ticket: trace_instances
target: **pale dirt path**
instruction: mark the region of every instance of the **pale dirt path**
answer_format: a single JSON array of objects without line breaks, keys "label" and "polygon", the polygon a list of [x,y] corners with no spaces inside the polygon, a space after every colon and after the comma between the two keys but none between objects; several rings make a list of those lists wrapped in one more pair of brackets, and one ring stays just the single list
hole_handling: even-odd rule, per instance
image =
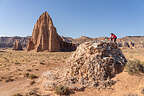
[{"label": "pale dirt path", "polygon": [[25,80],[21,80],[19,81],[15,81],[7,83],[5,83],[1,84],[0,89],[0,96],[11,96],[17,93],[20,93],[24,91],[29,85],[29,81]]}]

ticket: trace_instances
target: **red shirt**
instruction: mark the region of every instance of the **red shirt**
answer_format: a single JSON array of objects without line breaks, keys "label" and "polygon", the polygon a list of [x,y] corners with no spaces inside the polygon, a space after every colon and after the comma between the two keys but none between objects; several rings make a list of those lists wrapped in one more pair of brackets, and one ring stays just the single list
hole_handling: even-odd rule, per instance
[{"label": "red shirt", "polygon": [[117,36],[113,34],[111,36],[112,40],[113,39],[117,38]]}]

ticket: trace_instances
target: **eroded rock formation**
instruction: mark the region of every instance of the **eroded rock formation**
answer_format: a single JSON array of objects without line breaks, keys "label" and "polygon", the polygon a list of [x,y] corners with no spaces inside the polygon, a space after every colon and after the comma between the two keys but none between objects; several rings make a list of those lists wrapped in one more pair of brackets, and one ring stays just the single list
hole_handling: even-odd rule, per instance
[{"label": "eroded rock formation", "polygon": [[52,19],[51,18],[47,12],[44,12],[39,18],[37,21],[38,22],[34,25],[34,29],[33,30],[31,39],[29,41],[27,48],[28,51],[32,50],[41,51],[47,50],[50,51],[60,51],[61,47],[60,49],[60,44],[62,41],[61,37],[57,34],[56,29],[53,25]]},{"label": "eroded rock formation", "polygon": [[[55,27],[54,26],[51,18],[47,12],[44,12],[39,18],[37,21],[37,22],[34,26],[33,32],[32,33],[32,37],[29,39],[28,43],[27,48],[28,51],[32,50],[36,50],[37,52],[46,50],[50,52],[57,51],[67,51],[67,46],[69,46],[69,50],[73,50],[73,45],[71,48],[70,46],[72,45],[64,41],[63,40],[58,34]],[[67,43],[67,45],[64,44]]]},{"label": "eroded rock formation", "polygon": [[23,50],[22,46],[19,40],[16,40],[13,47],[13,50]]}]

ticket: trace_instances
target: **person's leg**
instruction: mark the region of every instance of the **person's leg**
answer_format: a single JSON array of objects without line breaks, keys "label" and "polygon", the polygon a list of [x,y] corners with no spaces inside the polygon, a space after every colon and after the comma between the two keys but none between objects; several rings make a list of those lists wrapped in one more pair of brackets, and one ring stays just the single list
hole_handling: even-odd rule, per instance
[{"label": "person's leg", "polygon": [[113,38],[111,38],[111,41],[113,41]]},{"label": "person's leg", "polygon": [[114,38],[114,42],[116,42],[117,38]]}]

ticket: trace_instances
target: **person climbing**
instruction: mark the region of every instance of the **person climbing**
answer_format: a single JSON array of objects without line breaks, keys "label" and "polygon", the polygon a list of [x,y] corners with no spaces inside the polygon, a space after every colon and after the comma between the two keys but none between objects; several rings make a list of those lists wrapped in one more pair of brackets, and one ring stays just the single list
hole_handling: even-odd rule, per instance
[{"label": "person climbing", "polygon": [[111,41],[112,41],[116,42],[117,38],[117,36],[115,34],[111,33],[111,38],[110,36]]}]

